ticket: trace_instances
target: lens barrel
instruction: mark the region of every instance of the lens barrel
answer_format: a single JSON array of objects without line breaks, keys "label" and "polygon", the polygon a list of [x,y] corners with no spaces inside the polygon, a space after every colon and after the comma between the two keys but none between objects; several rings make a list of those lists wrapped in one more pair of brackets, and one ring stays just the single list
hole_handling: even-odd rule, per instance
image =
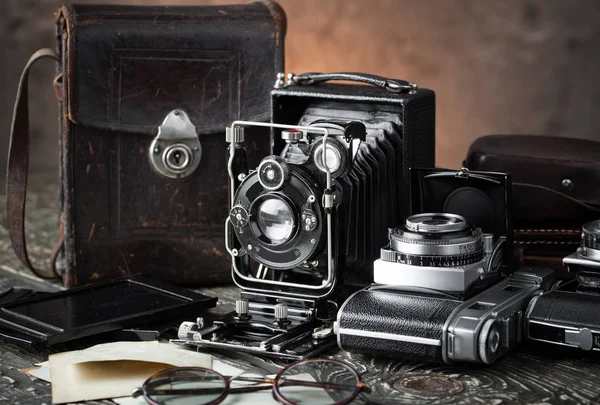
[{"label": "lens barrel", "polygon": [[382,249],[381,259],[385,261],[396,261],[402,263],[421,266],[446,267],[451,267],[467,265],[482,260],[484,256],[484,236],[481,230],[467,223],[463,217],[458,215],[445,213],[426,213],[414,215],[407,218],[405,226],[391,230],[389,236],[390,242],[389,247]]}]

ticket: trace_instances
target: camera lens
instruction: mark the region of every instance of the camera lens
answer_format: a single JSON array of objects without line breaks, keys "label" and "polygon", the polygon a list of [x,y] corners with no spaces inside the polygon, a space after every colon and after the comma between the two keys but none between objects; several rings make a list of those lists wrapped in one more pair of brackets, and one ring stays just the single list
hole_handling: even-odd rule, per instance
[{"label": "camera lens", "polygon": [[466,220],[462,216],[446,213],[425,213],[411,216],[406,219],[406,228],[417,232],[438,233],[456,232],[465,229],[467,226]]},{"label": "camera lens", "polygon": [[330,172],[332,173],[336,172],[340,167],[342,163],[341,159],[341,155],[339,151],[333,147],[328,145],[326,149],[326,153],[322,152],[324,151],[322,144],[315,152],[315,162],[317,166],[321,171],[326,172],[327,170],[325,166],[325,159]]},{"label": "camera lens", "polygon": [[289,178],[289,168],[283,159],[277,156],[268,156],[262,160],[258,167],[259,179],[260,184],[267,190],[276,190],[282,187]]},{"label": "camera lens", "polygon": [[257,218],[257,222],[260,232],[268,239],[272,245],[279,245],[284,243],[289,240],[293,233],[295,226],[294,216],[292,208],[286,202],[279,198],[275,197],[270,197],[261,202],[256,212]]}]

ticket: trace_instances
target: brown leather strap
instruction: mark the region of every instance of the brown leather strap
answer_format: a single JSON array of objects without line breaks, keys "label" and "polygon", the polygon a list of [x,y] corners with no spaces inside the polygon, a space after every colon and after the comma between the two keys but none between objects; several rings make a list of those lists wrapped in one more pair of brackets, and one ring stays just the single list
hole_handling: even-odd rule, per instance
[{"label": "brown leather strap", "polygon": [[31,67],[38,60],[45,58],[50,58],[60,63],[60,58],[56,52],[50,49],[41,49],[34,53],[26,65],[20,78],[14,110],[10,136],[6,188],[8,223],[9,236],[16,254],[23,263],[36,275],[43,278],[55,278],[55,272],[50,269],[35,269],[29,259],[27,251],[24,228],[25,222],[25,209],[30,147],[28,92],[28,78]]}]

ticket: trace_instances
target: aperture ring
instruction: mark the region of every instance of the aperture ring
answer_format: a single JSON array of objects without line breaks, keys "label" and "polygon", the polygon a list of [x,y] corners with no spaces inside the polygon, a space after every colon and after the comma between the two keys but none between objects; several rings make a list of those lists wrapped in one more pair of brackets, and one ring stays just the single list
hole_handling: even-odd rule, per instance
[{"label": "aperture ring", "polygon": [[390,236],[390,247],[400,253],[407,254],[429,256],[446,256],[470,254],[483,248],[482,233],[480,229],[477,229],[472,237],[464,237],[455,239],[439,240],[419,240],[402,237],[401,235],[394,234]]},{"label": "aperture ring", "polygon": [[460,267],[481,261],[485,255],[483,250],[480,250],[473,253],[460,255],[436,256],[429,256],[398,254],[398,263],[400,263],[414,266],[429,267]]}]

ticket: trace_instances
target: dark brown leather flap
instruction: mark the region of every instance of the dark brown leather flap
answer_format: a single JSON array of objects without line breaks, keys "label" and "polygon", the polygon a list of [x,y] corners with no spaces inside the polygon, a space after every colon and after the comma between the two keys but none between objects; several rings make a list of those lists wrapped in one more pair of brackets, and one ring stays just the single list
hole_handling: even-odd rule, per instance
[{"label": "dark brown leather flap", "polygon": [[[570,215],[579,209],[600,207],[600,189],[597,185],[600,180],[600,143],[588,140],[545,136],[519,135],[489,135],[477,139],[470,147],[466,162],[467,167],[476,170],[500,171],[510,173],[515,185],[515,199],[523,203],[531,204],[537,201],[537,205],[529,208],[533,211],[543,209],[545,203],[548,202],[544,215]],[[560,207],[569,207],[564,213],[555,211]]]},{"label": "dark brown leather flap", "polygon": [[275,81],[277,72],[283,71],[283,45],[286,24],[284,11],[276,4],[271,2],[257,2],[245,5],[190,7],[146,7],[103,5],[65,5],[60,8],[57,20],[59,31],[67,38],[63,59],[67,87],[66,112],[71,121],[87,126],[120,131],[155,134],[159,125],[170,111],[177,108],[185,111],[200,134],[222,131],[233,119],[268,120],[270,113],[270,91]]}]

